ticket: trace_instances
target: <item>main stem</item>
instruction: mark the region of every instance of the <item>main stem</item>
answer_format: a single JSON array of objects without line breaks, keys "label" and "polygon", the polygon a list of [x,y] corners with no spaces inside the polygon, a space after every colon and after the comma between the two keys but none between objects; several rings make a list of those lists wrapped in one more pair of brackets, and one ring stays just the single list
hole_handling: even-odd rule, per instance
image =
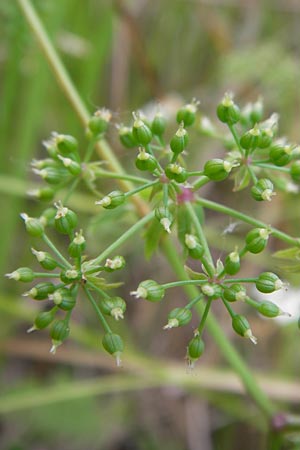
[{"label": "main stem", "polygon": [[[29,24],[56,78],[63,91],[70,102],[85,128],[90,115],[82,101],[70,78],[53,47],[42,24],[31,3],[30,0],[17,0],[23,13]],[[245,364],[226,337],[214,318],[211,314],[207,320],[207,325],[211,334],[216,341],[221,351],[225,357],[239,375],[243,382],[248,392],[263,412],[269,417],[273,416],[274,410],[273,405],[260,388]],[[188,279],[181,262],[171,242],[167,238],[164,242],[164,249],[166,256],[177,275],[182,279]],[[112,171],[124,173],[123,169],[116,158],[107,142],[103,139],[97,146],[101,155],[108,163]],[[149,212],[148,207],[139,197],[133,197],[132,200],[136,207],[138,213],[143,216]],[[193,298],[199,294],[197,288],[193,286],[186,286],[185,288],[190,297]],[[125,180],[120,180],[120,183],[127,191],[132,189],[132,185]],[[199,313],[203,315],[203,305],[199,302],[196,306]],[[102,253],[101,259],[106,256]]]}]

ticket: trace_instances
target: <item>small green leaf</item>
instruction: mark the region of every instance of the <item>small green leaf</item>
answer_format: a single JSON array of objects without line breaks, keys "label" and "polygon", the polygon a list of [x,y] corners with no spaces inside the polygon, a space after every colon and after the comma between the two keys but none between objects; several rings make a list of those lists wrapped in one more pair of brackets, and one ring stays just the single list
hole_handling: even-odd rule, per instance
[{"label": "small green leaf", "polygon": [[150,260],[157,248],[158,248],[160,239],[164,231],[163,227],[161,225],[157,219],[154,219],[148,228],[144,235],[145,243],[145,259]]},{"label": "small green leaf", "polygon": [[241,169],[236,172],[234,179],[234,187],[233,191],[235,192],[240,191],[244,189],[248,186],[251,179],[249,172],[247,169],[247,167],[243,166]]},{"label": "small green leaf", "polygon": [[189,267],[185,265],[184,267],[185,271],[191,280],[207,280],[207,276],[203,273],[200,273],[195,271]]}]

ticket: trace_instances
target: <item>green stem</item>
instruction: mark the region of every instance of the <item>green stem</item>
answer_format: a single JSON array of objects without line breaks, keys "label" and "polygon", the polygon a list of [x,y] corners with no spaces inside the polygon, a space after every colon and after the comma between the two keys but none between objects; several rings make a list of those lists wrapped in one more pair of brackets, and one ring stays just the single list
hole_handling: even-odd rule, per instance
[{"label": "green stem", "polygon": [[267,169],[279,171],[283,172],[288,173],[290,172],[290,168],[278,166],[272,165],[274,164],[269,164],[260,162],[252,161],[251,164],[258,167]]},{"label": "green stem", "polygon": [[[193,191],[197,190],[211,181],[210,180],[207,176],[202,176],[201,178],[193,183]],[[193,172],[189,173],[190,174]]]},{"label": "green stem", "polygon": [[167,283],[160,285],[165,289],[167,289],[180,286],[185,286],[189,285],[202,286],[200,285],[205,284],[209,281],[205,280],[182,280],[178,281]]},{"label": "green stem", "polygon": [[280,231],[273,227],[271,227],[263,222],[255,219],[250,216],[218,203],[208,200],[202,198],[198,198],[197,203],[204,207],[230,216],[243,221],[244,222],[259,228],[266,228],[270,229],[272,235],[281,240],[295,246],[300,246],[300,241],[298,238],[294,238],[285,233]]},{"label": "green stem", "polygon": [[157,178],[156,180],[150,182],[142,186],[140,186],[125,193],[125,196],[128,197],[129,197],[136,194],[157,184],[160,182]]},{"label": "green stem", "polygon": [[204,249],[204,256],[202,260],[204,266],[206,270],[210,277],[214,277],[214,265],[213,261],[207,242],[206,238],[199,220],[197,216],[191,203],[187,202],[186,203],[186,208],[189,215],[194,225],[197,235],[198,239],[199,237],[200,242]]},{"label": "green stem", "polygon": [[119,174],[114,172],[103,170],[96,168],[95,170],[95,174],[97,177],[99,176],[103,178],[109,178],[125,180],[134,182],[139,183],[144,183],[148,181],[148,180],[144,178],[126,174]]},{"label": "green stem", "polygon": [[63,263],[63,264],[69,268],[72,268],[72,266],[65,258],[56,247],[45,233],[42,236],[42,238],[46,244],[55,254]]},{"label": "green stem", "polygon": [[203,295],[198,295],[198,296],[189,302],[185,307],[186,309],[190,309],[194,306],[200,301],[203,299]]},{"label": "green stem", "polygon": [[107,333],[112,333],[112,331],[109,326],[107,322],[99,308],[95,300],[90,292],[87,288],[88,287],[85,287],[83,288],[86,294],[96,313],[104,329]]},{"label": "green stem", "polygon": [[228,127],[234,139],[239,151],[240,151],[241,155],[244,156],[244,149],[241,147],[239,137],[237,133],[233,124],[228,124]]},{"label": "green stem", "polygon": [[96,142],[97,142],[97,140],[92,138],[89,143],[83,161],[85,163],[89,162],[92,156]]},{"label": "green stem", "polygon": [[213,299],[211,298],[207,300],[205,308],[199,325],[198,328],[199,335],[201,336],[206,322],[211,305]]},{"label": "green stem", "polygon": [[234,317],[236,314],[233,310],[229,304],[226,300],[222,298],[222,300],[227,310],[231,317],[231,318],[235,318]]},{"label": "green stem", "polygon": [[[268,418],[272,417],[276,410],[274,406],[260,387],[246,364],[242,359],[223,332],[213,314],[209,314],[206,320],[206,325],[209,332],[217,344],[224,357],[233,368],[241,379],[246,390],[266,417]],[[182,279],[188,279],[188,278],[181,261],[178,257],[176,250],[171,240],[164,240],[163,245],[163,249],[166,257],[177,276]],[[196,286],[189,285],[184,287],[185,290],[190,298],[193,298],[200,295]],[[200,302],[195,305],[197,312],[202,316],[204,312],[204,306],[202,302]]]},{"label": "green stem", "polygon": [[257,278],[236,278],[238,279],[231,278],[233,279],[228,279],[222,280],[223,285],[224,284],[231,283],[255,283],[257,280]]},{"label": "green stem", "polygon": [[87,281],[87,287],[90,287],[96,291],[102,296],[105,298],[110,298],[110,296],[104,291],[98,287],[93,283],[91,281]]},{"label": "green stem", "polygon": [[135,235],[136,231],[137,232],[145,226],[154,216],[154,212],[152,211],[137,222],[130,228],[121,236],[116,240],[108,247],[96,258],[94,259],[94,263],[96,264],[101,263],[101,261],[105,259],[115,250],[123,244],[126,240]]},{"label": "green stem", "polygon": [[63,200],[63,204],[67,203],[72,194],[76,188],[80,181],[80,178],[78,177],[75,179],[74,179]]}]

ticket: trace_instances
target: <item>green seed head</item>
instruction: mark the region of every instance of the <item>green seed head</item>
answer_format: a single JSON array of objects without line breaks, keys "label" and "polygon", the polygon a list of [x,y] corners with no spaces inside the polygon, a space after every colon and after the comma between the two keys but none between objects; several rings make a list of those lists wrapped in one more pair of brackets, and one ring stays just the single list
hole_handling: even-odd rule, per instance
[{"label": "green seed head", "polygon": [[126,310],[126,302],[120,297],[115,296],[117,297],[104,298],[101,300],[100,307],[103,313],[107,315],[111,316],[116,320],[122,319],[124,318],[124,314]]},{"label": "green seed head", "polygon": [[195,335],[193,339],[189,342],[187,349],[187,356],[188,364],[191,369],[194,368],[195,363],[202,355],[204,353],[205,347],[204,341],[202,339],[199,335],[199,334],[195,333]]},{"label": "green seed head", "polygon": [[166,119],[161,112],[157,112],[152,122],[151,126],[151,130],[154,136],[155,135],[161,137],[165,131],[166,127]]},{"label": "green seed head", "polygon": [[255,228],[250,231],[246,236],[246,249],[250,252],[254,254],[256,254],[262,252],[265,248],[267,244],[270,232],[270,231],[264,228]]},{"label": "green seed head", "polygon": [[141,119],[141,117],[140,113],[133,113],[134,121],[132,132],[134,138],[139,145],[144,146],[148,145],[151,142],[152,138],[152,134],[151,130],[147,124]]},{"label": "green seed head", "polygon": [[238,122],[240,118],[240,111],[238,106],[234,103],[232,95],[228,93],[226,93],[221,103],[218,105],[217,110],[217,115],[220,121],[224,123],[226,123],[230,125],[234,124]]},{"label": "green seed head", "polygon": [[240,268],[240,258],[239,253],[236,249],[234,252],[232,252],[226,257],[224,267],[226,273],[232,275],[234,275],[239,272]]},{"label": "green seed head", "polygon": [[175,134],[172,138],[170,142],[170,147],[173,153],[178,154],[179,154],[185,150],[188,144],[189,138],[188,134],[184,127],[183,123],[182,123]]},{"label": "green seed head", "polygon": [[112,333],[106,333],[103,338],[102,341],[103,348],[110,354],[114,356],[116,360],[117,366],[121,366],[121,356],[124,349],[124,345],[122,339],[119,335]]},{"label": "green seed head", "polygon": [[48,282],[41,282],[43,283],[39,283],[27,292],[22,295],[25,296],[29,296],[36,300],[43,300],[47,298],[48,298],[49,294],[50,294],[54,293],[55,287],[52,283]]},{"label": "green seed head", "polygon": [[247,296],[245,288],[242,285],[238,284],[233,284],[233,285],[226,287],[223,292],[223,298],[227,301],[232,302],[239,301],[243,301],[245,300]]},{"label": "green seed head", "polygon": [[274,273],[270,272],[264,272],[259,275],[259,276],[256,282],[256,287],[260,292],[265,293],[271,293],[282,288],[284,284],[280,278]]},{"label": "green seed head", "polygon": [[57,210],[55,218],[55,227],[60,233],[65,234],[69,234],[74,230],[77,225],[78,220],[77,217],[76,213],[66,207],[63,206],[61,202],[59,202],[54,205],[57,209]]},{"label": "green seed head", "polygon": [[176,327],[184,326],[190,322],[192,318],[192,314],[190,310],[185,308],[175,308],[169,313],[168,317],[168,321],[167,325],[164,326],[164,329],[170,329]]},{"label": "green seed head", "polygon": [[50,350],[50,353],[55,354],[56,352],[57,347],[63,343],[63,341],[67,339],[69,335],[70,332],[69,323],[63,320],[58,320],[56,321],[55,321],[51,329],[50,334],[52,341],[52,346]]},{"label": "green seed head", "polygon": [[25,212],[20,215],[23,220],[24,220],[25,224],[26,230],[31,236],[37,237],[41,237],[44,233],[44,227],[40,220],[36,218],[32,218],[27,215]]},{"label": "green seed head", "polygon": [[181,108],[178,111],[176,117],[177,123],[179,123],[179,125],[182,121],[185,127],[190,126],[195,122],[196,114],[198,108],[199,102],[194,99],[191,103],[185,105]]},{"label": "green seed head", "polygon": [[125,202],[125,195],[123,192],[116,190],[117,191],[113,191],[102,199],[102,200],[94,202],[96,203],[94,204],[101,205],[103,208],[108,209],[113,209],[121,205]]},{"label": "green seed head", "polygon": [[148,171],[152,173],[155,171],[158,165],[157,161],[154,156],[153,156],[149,153],[146,152],[144,148],[141,147],[139,150],[139,153],[136,159],[135,164],[138,169],[142,171]]},{"label": "green seed head", "polygon": [[101,109],[96,111],[92,117],[90,119],[88,123],[88,127],[94,136],[97,136],[102,134],[106,132],[108,128],[108,125],[110,121],[112,116],[110,111],[104,108]]},{"label": "green seed head", "polygon": [[6,278],[7,276],[8,278],[16,281],[27,282],[31,282],[34,280],[35,276],[34,271],[33,273],[32,269],[25,267],[21,267],[11,273],[6,274]]},{"label": "green seed head", "polygon": [[165,290],[163,286],[159,285],[156,281],[152,280],[146,280],[142,282],[141,282],[138,287],[136,291],[132,291],[130,295],[134,295],[137,298],[143,298],[152,302],[157,302],[162,300],[164,296],[165,292]]},{"label": "green seed head", "polygon": [[120,141],[124,147],[129,148],[135,147],[139,144],[138,143],[135,138],[132,131],[132,128],[126,127],[122,125],[119,129],[119,137]]},{"label": "green seed head", "polygon": [[273,196],[276,195],[273,191],[274,187],[272,181],[266,178],[263,178],[258,181],[251,189],[251,194],[253,198],[257,201],[271,201]]},{"label": "green seed head", "polygon": [[255,336],[253,336],[249,323],[245,317],[241,315],[236,314],[232,319],[232,327],[236,333],[243,337],[250,339],[252,343],[256,344],[257,340]]}]

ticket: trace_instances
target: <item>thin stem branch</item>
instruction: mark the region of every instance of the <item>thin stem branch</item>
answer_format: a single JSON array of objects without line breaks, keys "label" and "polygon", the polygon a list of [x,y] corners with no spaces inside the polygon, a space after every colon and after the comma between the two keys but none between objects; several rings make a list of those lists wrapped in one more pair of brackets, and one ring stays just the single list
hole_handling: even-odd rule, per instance
[{"label": "thin stem branch", "polygon": [[154,216],[154,212],[153,211],[149,213],[144,217],[137,222],[130,228],[121,236],[117,239],[108,247],[96,258],[94,259],[94,263],[96,264],[100,263],[105,259],[114,251],[119,247],[128,239],[145,226]]},{"label": "thin stem branch", "polygon": [[112,331],[103,315],[98,306],[95,300],[90,292],[87,287],[85,287],[83,288],[85,292],[87,297],[92,305],[102,325],[104,329],[107,333],[112,333]]},{"label": "thin stem branch", "polygon": [[69,268],[73,267],[72,266],[65,258],[56,247],[52,242],[48,236],[44,233],[42,236],[42,238],[46,244],[53,252],[63,263],[63,264]]},{"label": "thin stem branch", "polygon": [[266,224],[265,223],[245,214],[228,207],[224,205],[202,198],[198,198],[197,203],[204,207],[230,216],[240,220],[256,227],[262,228],[266,228],[270,229],[272,235],[277,238],[291,245],[300,246],[300,238],[294,238],[287,234],[277,229]]},{"label": "thin stem branch", "polygon": [[213,261],[207,242],[206,238],[203,231],[202,227],[198,218],[191,203],[187,202],[186,201],[186,205],[187,211],[193,223],[198,237],[204,249],[204,255],[202,261],[205,268],[210,276],[213,277],[214,273],[214,265]]}]

